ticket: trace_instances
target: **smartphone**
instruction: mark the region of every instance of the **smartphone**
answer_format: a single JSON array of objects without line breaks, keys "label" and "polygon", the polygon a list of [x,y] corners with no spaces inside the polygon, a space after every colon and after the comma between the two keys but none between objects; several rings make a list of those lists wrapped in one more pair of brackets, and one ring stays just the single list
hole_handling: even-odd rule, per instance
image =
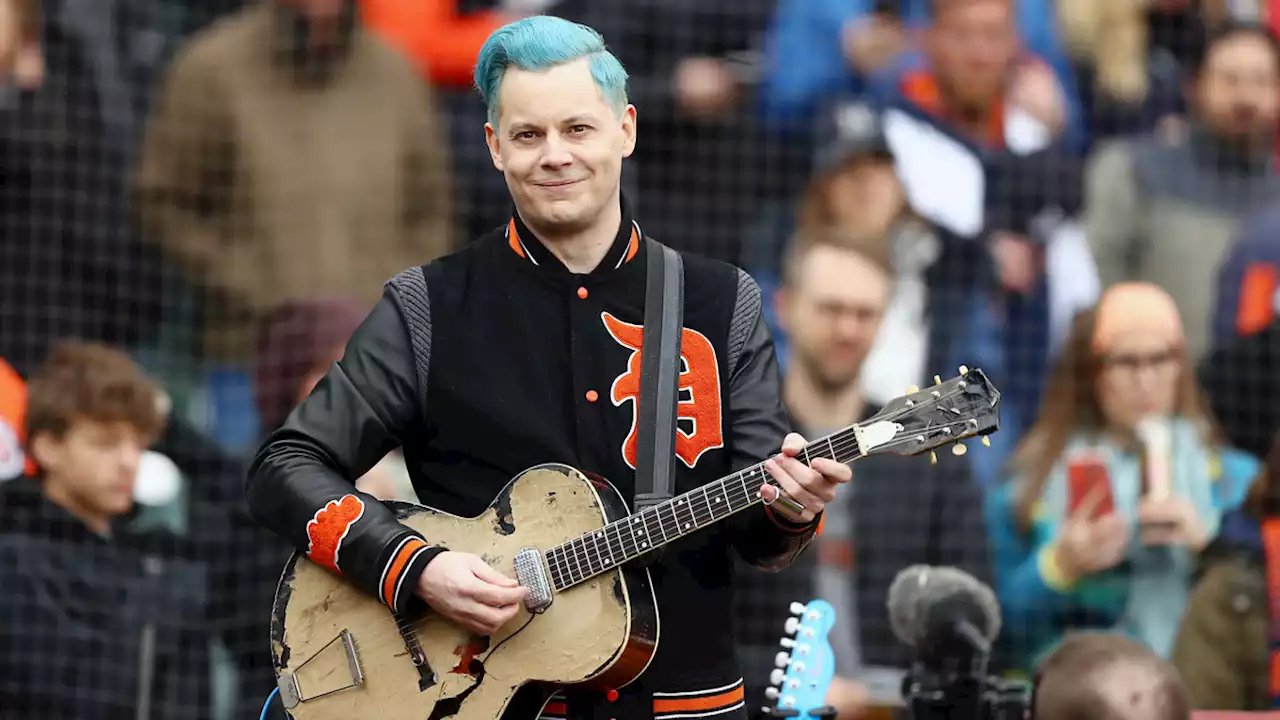
[{"label": "smartphone", "polygon": [[1114,499],[1111,487],[1108,468],[1102,457],[1092,452],[1081,452],[1068,459],[1067,469],[1068,487],[1068,507],[1070,515],[1075,515],[1077,511],[1094,492],[1102,492],[1102,498],[1089,516],[1090,521],[1114,512]]}]

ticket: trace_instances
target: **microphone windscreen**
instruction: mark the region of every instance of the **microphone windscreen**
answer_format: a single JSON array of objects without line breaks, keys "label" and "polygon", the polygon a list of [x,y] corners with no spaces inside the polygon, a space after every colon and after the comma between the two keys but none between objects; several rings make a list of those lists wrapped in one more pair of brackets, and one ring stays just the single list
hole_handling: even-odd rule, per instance
[{"label": "microphone windscreen", "polygon": [[920,564],[907,567],[896,576],[890,587],[887,600],[891,629],[900,642],[911,648],[919,647],[930,631],[930,610],[944,601],[956,601],[972,607],[982,619],[980,630],[990,643],[998,636],[1002,622],[998,602],[992,589],[964,571],[951,567],[936,567]]}]

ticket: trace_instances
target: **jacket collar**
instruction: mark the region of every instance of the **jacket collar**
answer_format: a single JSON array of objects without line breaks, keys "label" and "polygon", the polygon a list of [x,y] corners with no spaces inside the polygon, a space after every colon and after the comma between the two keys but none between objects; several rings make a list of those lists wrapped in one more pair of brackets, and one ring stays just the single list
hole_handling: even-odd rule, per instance
[{"label": "jacket collar", "polygon": [[[70,512],[50,500],[43,492],[39,478],[31,476],[23,476],[0,485],[0,531],[55,538],[68,543],[106,543],[109,538],[96,534]],[[112,534],[116,533],[118,526],[113,523]]]},{"label": "jacket collar", "polygon": [[[619,269],[641,254],[643,233],[631,210],[629,201],[624,195],[620,200],[622,207],[622,218],[612,246],[597,266],[588,274],[594,276],[602,275]],[[517,211],[513,210],[505,232],[508,246],[517,256],[540,268],[566,274],[570,272],[561,262],[533,233],[525,224]]]}]

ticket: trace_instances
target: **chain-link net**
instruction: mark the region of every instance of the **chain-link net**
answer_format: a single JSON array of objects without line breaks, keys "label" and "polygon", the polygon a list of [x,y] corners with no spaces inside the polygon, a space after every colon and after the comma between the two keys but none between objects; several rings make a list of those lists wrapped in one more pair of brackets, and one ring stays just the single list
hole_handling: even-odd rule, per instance
[{"label": "chain-link net", "polygon": [[[868,687],[874,705],[890,705],[912,653],[892,635],[884,597],[896,573],[912,564],[953,565],[993,586],[1005,614],[992,672],[1024,673],[1070,629],[1109,628],[1136,636],[1192,677],[1213,663],[1240,692],[1196,688],[1200,707],[1269,705],[1266,637],[1239,646],[1230,623],[1266,622],[1264,601],[1232,614],[1197,595],[1218,588],[1215,548],[1261,548],[1260,518],[1274,507],[1246,499],[1276,430],[1271,370],[1280,279],[1280,184],[1274,166],[1280,63],[1270,29],[1273,3],[1190,0],[1156,2],[739,0],[0,0],[0,475],[33,475],[0,484],[0,718],[254,718],[275,686],[268,620],[289,546],[257,525],[244,504],[244,481],[253,453],[321,377],[391,277],[507,224],[514,206],[484,139],[485,108],[471,82],[476,56],[488,33],[521,14],[554,14],[595,27],[629,72],[639,140],[623,171],[623,191],[643,231],[670,246],[739,265],[759,284],[793,426],[811,440],[876,416],[909,388],[980,367],[1001,391],[1000,430],[970,452],[863,457],[824,516],[822,533],[788,569],[768,574],[737,563],[738,598],[735,616],[749,712],[798,657],[782,644],[794,602],[827,599],[838,613],[830,641],[841,678],[829,698],[849,717]],[[26,441],[28,406],[74,425],[116,396],[91,382],[66,406],[33,381],[63,339],[97,342],[127,353],[161,391],[164,429],[139,464],[129,510],[109,512],[92,484],[43,484],[74,450],[55,422],[39,448]],[[358,482],[378,498],[417,500],[405,461],[396,450]],[[1153,413],[1167,418],[1163,464],[1137,420]],[[1145,521],[1158,516],[1175,529],[1152,541]]]}]

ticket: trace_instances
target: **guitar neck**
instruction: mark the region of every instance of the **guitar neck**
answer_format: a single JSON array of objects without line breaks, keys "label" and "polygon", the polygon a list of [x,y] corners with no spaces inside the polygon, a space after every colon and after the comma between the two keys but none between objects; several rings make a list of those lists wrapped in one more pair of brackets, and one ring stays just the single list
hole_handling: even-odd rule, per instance
[{"label": "guitar neck", "polygon": [[[774,484],[762,462],[611,523],[597,530],[550,549],[545,555],[556,591],[564,590],[604,572],[609,571],[666,544],[704,528],[761,502],[760,489],[766,484]],[[870,445],[876,444],[859,437],[868,431],[855,425],[809,443],[798,456],[807,462],[821,457],[847,464],[860,456],[859,439]]]}]

